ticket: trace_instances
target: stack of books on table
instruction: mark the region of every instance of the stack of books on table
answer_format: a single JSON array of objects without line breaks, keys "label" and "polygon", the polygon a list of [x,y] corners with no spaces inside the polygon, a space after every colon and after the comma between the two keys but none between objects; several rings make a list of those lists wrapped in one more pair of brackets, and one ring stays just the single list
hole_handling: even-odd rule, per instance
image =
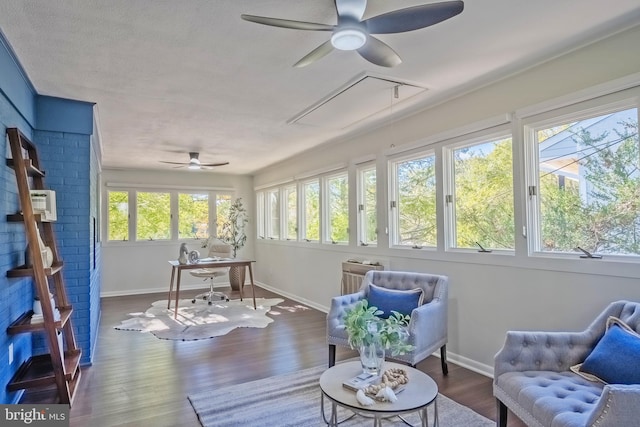
[{"label": "stack of books on table", "polygon": [[369,373],[362,373],[358,375],[343,382],[343,387],[353,391],[357,391],[366,387],[373,384],[380,382],[380,378],[378,375]]}]

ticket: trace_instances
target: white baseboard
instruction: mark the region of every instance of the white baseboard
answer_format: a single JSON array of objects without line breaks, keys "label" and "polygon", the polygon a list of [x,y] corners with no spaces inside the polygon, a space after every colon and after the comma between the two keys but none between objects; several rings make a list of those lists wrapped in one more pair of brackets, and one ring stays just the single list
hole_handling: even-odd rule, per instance
[{"label": "white baseboard", "polygon": [[301,303],[307,305],[320,311],[326,313],[329,311],[329,307],[324,306],[300,297],[294,294],[289,293],[277,288],[272,287],[264,283],[256,281],[255,283],[260,286],[260,287],[278,294],[286,297],[290,299]]}]

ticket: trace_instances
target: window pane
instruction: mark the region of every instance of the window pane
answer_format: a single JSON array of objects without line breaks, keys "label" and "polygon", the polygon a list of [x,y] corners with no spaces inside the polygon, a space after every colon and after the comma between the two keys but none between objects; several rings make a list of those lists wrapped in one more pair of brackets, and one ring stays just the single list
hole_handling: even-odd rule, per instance
[{"label": "window pane", "polygon": [[349,221],[348,208],[348,182],[346,174],[327,179],[327,205],[328,227],[327,240],[334,242],[348,242],[349,238],[348,233],[348,225]]},{"label": "window pane", "polygon": [[108,192],[108,240],[117,240],[124,241],[128,240],[128,220],[129,216],[128,207],[128,192]]},{"label": "window pane", "polygon": [[256,195],[256,216],[257,214],[256,229],[257,237],[260,239],[264,239],[265,235],[265,212],[264,205],[265,197],[263,192],[258,192]]},{"label": "window pane", "polygon": [[538,129],[535,134],[539,156],[539,171],[540,249],[544,251],[557,251],[572,252],[580,247],[590,252],[640,255],[640,154],[638,136],[637,109],[634,108],[543,129]]},{"label": "window pane", "polygon": [[208,202],[208,194],[178,194],[179,209],[178,213],[179,225],[179,238],[208,238],[209,213]]},{"label": "window pane", "polygon": [[319,183],[317,181],[304,184],[305,210],[304,208],[305,220],[304,239],[316,241],[319,241]]},{"label": "window pane", "polygon": [[225,194],[216,194],[216,237],[224,236],[222,231],[224,223],[228,220],[230,207],[232,203],[232,199],[231,195]]},{"label": "window pane", "polygon": [[170,193],[140,192],[137,195],[137,219],[136,240],[161,240],[170,238],[170,223],[171,219],[170,206]]},{"label": "window pane", "polygon": [[396,217],[398,233],[395,244],[417,246],[437,246],[436,197],[435,156],[431,155],[416,159],[410,160],[398,163],[396,176],[398,197],[397,204],[397,217]]},{"label": "window pane", "polygon": [[280,195],[279,190],[274,190],[267,192],[268,202],[268,214],[269,218],[267,226],[268,226],[268,238],[280,239]]},{"label": "window pane", "polygon": [[285,238],[292,240],[297,240],[297,192],[295,186],[290,186],[285,189],[286,199],[286,216],[286,227],[287,225],[286,234]]},{"label": "window pane", "polygon": [[360,239],[361,243],[372,245],[377,244],[377,207],[376,168],[361,171],[361,192],[359,204],[361,234]]},{"label": "window pane", "polygon": [[511,137],[500,140],[482,143],[454,150],[454,178],[456,235],[455,246],[465,248],[478,248],[477,242],[484,248],[515,249],[514,226],[512,162],[512,148]]}]

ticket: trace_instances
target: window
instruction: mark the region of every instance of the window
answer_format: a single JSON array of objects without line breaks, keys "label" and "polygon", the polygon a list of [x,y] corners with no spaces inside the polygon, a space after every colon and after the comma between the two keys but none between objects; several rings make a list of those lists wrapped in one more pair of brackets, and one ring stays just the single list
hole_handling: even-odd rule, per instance
[{"label": "window", "polygon": [[107,192],[106,199],[107,211],[105,212],[108,241],[128,241],[130,234],[135,237],[135,241],[139,242],[163,240],[194,239],[204,239],[214,235],[219,236],[222,225],[226,220],[233,197],[231,193],[208,191],[180,192],[176,191],[143,191],[115,189]]},{"label": "window", "polygon": [[342,174],[326,178],[326,229],[325,241],[333,243],[348,243],[349,238],[348,182],[347,173]]},{"label": "window", "polygon": [[257,239],[264,239],[266,234],[265,231],[266,230],[265,223],[266,219],[265,210],[264,203],[265,205],[265,194],[262,190],[256,194],[256,213],[257,217],[256,226]]},{"label": "window", "polygon": [[358,238],[359,244],[363,246],[377,245],[377,206],[376,167],[373,165],[362,168],[358,170]]},{"label": "window", "polygon": [[110,191],[108,194],[108,240],[112,240],[127,241],[129,238],[129,230],[128,226],[129,216],[129,201],[128,192],[122,191]]},{"label": "window", "polygon": [[189,238],[207,238],[209,234],[209,203],[208,194],[198,194],[180,193],[178,196],[178,236],[180,239]]},{"label": "window", "polygon": [[591,253],[622,255],[640,255],[640,154],[638,134],[638,108],[619,107],[585,115],[576,114],[572,117],[526,126],[526,134],[535,167],[531,168],[529,188],[531,227],[534,231],[531,250],[545,252],[576,252],[581,248]]},{"label": "window", "polygon": [[280,193],[278,189],[268,191],[266,194],[267,198],[267,237],[273,239],[280,239]]},{"label": "window", "polygon": [[393,162],[391,166],[392,187],[390,196],[391,210],[390,230],[392,234],[391,241],[396,245],[407,245],[417,248],[428,246],[436,247],[437,243],[435,155],[430,154]]},{"label": "window", "polygon": [[447,189],[450,194],[445,197],[450,236],[447,243],[447,247],[468,248],[488,248],[513,250],[515,246],[514,225],[512,154],[512,141],[509,136],[498,139],[467,144],[448,150],[452,175],[452,185]]},{"label": "window", "polygon": [[137,213],[136,232],[136,240],[163,240],[171,238],[171,217],[170,194],[158,192],[138,192],[136,196],[136,209]]},{"label": "window", "polygon": [[320,188],[318,180],[303,183],[303,206],[304,206],[302,222],[305,226],[302,228],[303,234],[301,238],[307,241],[319,241],[320,233],[319,229],[320,217]]},{"label": "window", "polygon": [[288,240],[297,240],[297,233],[298,229],[297,220],[297,190],[295,185],[292,185],[285,188],[284,190],[286,207],[285,212],[285,225],[286,225],[284,237]]}]

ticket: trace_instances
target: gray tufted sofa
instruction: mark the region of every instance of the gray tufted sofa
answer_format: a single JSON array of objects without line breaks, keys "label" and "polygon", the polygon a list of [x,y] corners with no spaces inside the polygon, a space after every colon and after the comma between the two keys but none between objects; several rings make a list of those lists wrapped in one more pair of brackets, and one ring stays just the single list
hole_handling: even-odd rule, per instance
[{"label": "gray tufted sofa", "polygon": [[640,426],[640,385],[603,384],[589,381],[569,370],[571,366],[583,362],[604,334],[608,317],[613,316],[621,319],[637,332],[640,332],[640,303],[625,301],[618,301],[609,305],[592,323],[585,331],[572,333],[564,332],[526,332],[508,331],[504,347],[495,356],[493,392],[498,404],[498,427],[506,427],[508,408],[530,427],[633,427]]},{"label": "gray tufted sofa", "polygon": [[423,289],[423,304],[412,311],[410,323],[408,328],[409,336],[409,342],[415,346],[414,350],[403,355],[393,356],[395,360],[403,361],[413,366],[440,348],[442,369],[444,374],[448,373],[446,358],[448,298],[448,276],[409,272],[391,271],[378,271],[372,270],[367,272],[357,293],[332,298],[330,310],[327,316],[327,339],[329,347],[329,367],[333,366],[335,362],[336,345],[349,347],[348,340],[348,335],[345,330],[343,321],[346,311],[352,307],[359,301],[367,297],[370,283],[389,289],[408,290],[419,288]]}]

